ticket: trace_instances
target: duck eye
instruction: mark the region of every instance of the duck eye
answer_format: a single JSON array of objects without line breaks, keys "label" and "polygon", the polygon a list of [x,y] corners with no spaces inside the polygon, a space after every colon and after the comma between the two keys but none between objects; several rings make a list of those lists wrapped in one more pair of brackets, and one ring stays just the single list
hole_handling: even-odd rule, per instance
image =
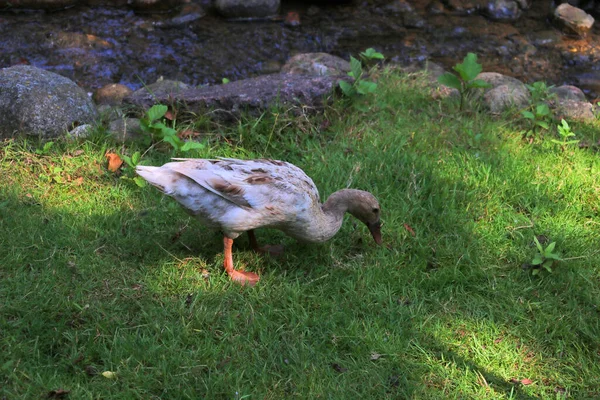
[{"label": "duck eye", "polygon": [[379,212],[379,209],[377,208],[373,208],[372,211],[375,215],[376,214]]}]

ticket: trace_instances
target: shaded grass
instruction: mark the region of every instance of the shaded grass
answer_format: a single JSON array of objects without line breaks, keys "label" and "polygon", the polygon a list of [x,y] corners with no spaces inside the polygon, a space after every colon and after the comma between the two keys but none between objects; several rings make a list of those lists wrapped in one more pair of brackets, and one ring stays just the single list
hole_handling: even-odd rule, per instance
[{"label": "shaded grass", "polygon": [[[8,398],[37,398],[62,387],[74,398],[480,398],[592,398],[600,396],[598,233],[598,160],[594,150],[574,148],[564,151],[543,139],[532,145],[524,144],[513,120],[456,112],[452,104],[431,101],[419,77],[391,74],[382,77],[377,95],[368,101],[368,112],[334,106],[321,116],[291,118],[282,111],[215,131],[209,147],[194,156],[268,157],[288,160],[303,168],[316,182],[324,198],[339,188],[350,186],[374,192],[382,204],[385,247],[372,245],[367,230],[348,217],[339,235],[324,245],[303,245],[272,231],[259,231],[259,241],[285,243],[287,255],[279,260],[250,253],[245,239],[236,240],[235,263],[261,274],[261,284],[251,290],[229,283],[222,271],[222,243],[219,235],[204,229],[151,187],[140,189],[106,171],[103,154],[114,146],[101,137],[81,143],[57,143],[46,156],[35,155],[32,142],[6,141],[1,147],[0,228],[1,391]],[[552,273],[534,277],[523,268],[534,256],[533,235],[545,235],[565,260]],[[572,126],[575,132],[594,143],[598,125]],[[158,165],[171,155],[155,149],[144,156],[144,163]],[[104,371],[116,372],[116,380],[100,375]]]}]

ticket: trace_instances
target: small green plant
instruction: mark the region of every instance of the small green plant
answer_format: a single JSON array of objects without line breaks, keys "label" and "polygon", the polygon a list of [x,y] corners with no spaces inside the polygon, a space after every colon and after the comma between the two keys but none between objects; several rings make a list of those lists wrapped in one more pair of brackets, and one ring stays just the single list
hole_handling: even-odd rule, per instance
[{"label": "small green plant", "polygon": [[570,141],[569,138],[575,137],[575,133],[571,129],[566,120],[561,119],[561,124],[557,125],[558,133],[562,140],[552,139],[551,141],[556,144],[560,145],[563,151],[565,150],[567,146],[575,144],[579,142],[579,140],[571,139]]},{"label": "small green plant", "polygon": [[525,119],[529,121],[529,129],[525,133],[525,137],[530,139],[537,135],[541,130],[548,130],[553,117],[552,113],[550,109],[547,104],[543,103],[539,103],[530,110],[526,110],[522,111],[522,115]]},{"label": "small green plant", "polygon": [[164,118],[168,110],[168,106],[157,104],[148,109],[145,115],[140,120],[140,126],[143,131],[149,134],[153,141],[163,141],[170,144],[175,150],[185,152],[195,149],[199,149],[204,147],[204,144],[192,141],[183,141],[177,134],[177,130],[166,125],[164,121]]},{"label": "small green plant", "polygon": [[531,95],[531,104],[539,104],[540,102],[544,102],[550,99],[553,95],[548,91],[554,87],[554,85],[547,86],[545,82],[541,81],[536,81],[530,85],[528,84],[525,85],[529,91]]},{"label": "small green plant", "polygon": [[538,251],[535,255],[531,263],[533,267],[532,272],[533,275],[538,275],[542,267],[549,272],[552,272],[552,267],[555,262],[561,260],[558,254],[554,253],[556,242],[551,242],[545,249],[539,241],[537,237],[534,236],[534,241],[536,245]]},{"label": "small green plant", "polygon": [[[338,83],[340,88],[344,94],[349,97],[353,97],[359,95],[365,95],[374,92],[377,87],[376,83],[364,79],[365,73],[361,61],[351,56],[350,59],[351,71],[347,74],[354,79],[352,83],[350,83],[344,80],[339,80]],[[372,49],[368,49],[363,53],[365,58],[372,59],[378,58],[378,55],[384,56]]]},{"label": "small green plant", "polygon": [[145,187],[147,183],[144,179],[140,177],[135,175],[135,171],[136,167],[141,159],[141,152],[137,151],[130,157],[124,154],[119,154],[120,157],[124,162],[127,166],[124,170],[124,173],[120,179],[131,180],[140,187]]},{"label": "small green plant", "polygon": [[547,103],[553,96],[549,91],[553,86],[547,86],[545,82],[538,81],[526,86],[531,95],[531,99],[530,104],[527,109],[523,110],[520,114],[528,121],[529,129],[524,133],[524,137],[531,140],[543,130],[548,130],[554,118],[553,114]]},{"label": "small green plant", "polygon": [[230,81],[229,79],[224,77],[223,79],[222,77],[222,84],[226,84],[230,82]]},{"label": "small green plant", "polygon": [[39,155],[47,155],[50,151],[52,147],[54,144],[54,142],[50,141],[48,143],[47,141],[41,149],[39,148],[35,150],[35,153]]},{"label": "small green plant", "polygon": [[438,82],[447,86],[458,90],[460,94],[460,110],[463,110],[464,105],[467,94],[474,89],[479,88],[489,88],[491,85],[484,81],[476,78],[482,70],[482,65],[478,63],[476,54],[472,53],[468,53],[461,64],[457,64],[453,67],[454,71],[458,72],[458,76],[450,72],[446,72],[438,77]]},{"label": "small green plant", "polygon": [[379,52],[378,52],[373,48],[369,48],[359,54],[365,65],[370,65],[385,58],[383,54]]}]

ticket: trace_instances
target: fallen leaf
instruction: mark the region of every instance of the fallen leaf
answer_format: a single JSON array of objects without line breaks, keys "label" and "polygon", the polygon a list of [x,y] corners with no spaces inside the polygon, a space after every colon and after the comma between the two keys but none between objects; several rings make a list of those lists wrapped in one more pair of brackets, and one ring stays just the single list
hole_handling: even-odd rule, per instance
[{"label": "fallen leaf", "polygon": [[174,113],[170,110],[169,110],[165,112],[164,118],[170,121],[172,121],[176,118],[175,117]]},{"label": "fallen leaf", "polygon": [[533,383],[533,381],[529,379],[525,378],[520,381],[523,385],[529,385]]},{"label": "fallen leaf", "polygon": [[123,163],[123,160],[115,153],[106,153],[106,155],[105,155],[108,160],[108,165],[107,167],[110,172],[117,172]]},{"label": "fallen leaf", "polygon": [[83,177],[79,177],[74,180],[74,184],[78,186],[82,184],[83,184]]},{"label": "fallen leaf", "polygon": [[111,371],[104,371],[103,373],[102,371],[102,376],[103,376],[108,379],[116,379],[116,373],[115,373]]},{"label": "fallen leaf", "polygon": [[370,360],[375,361],[373,360],[377,360],[382,357],[382,355],[378,353],[374,352],[373,351],[370,355]]},{"label": "fallen leaf", "polygon": [[403,225],[404,227],[413,237],[417,235],[416,234],[412,227],[409,225],[405,223]]},{"label": "fallen leaf", "polygon": [[72,156],[76,157],[83,154],[84,152],[84,150],[80,149],[76,150],[72,153]]},{"label": "fallen leaf", "polygon": [[47,395],[48,398],[63,398],[67,396],[70,391],[68,390],[61,389],[57,389],[55,390],[51,390]]},{"label": "fallen leaf", "polygon": [[201,133],[193,130],[192,130],[187,129],[183,130],[178,133],[178,137],[182,139],[188,139],[197,137],[201,135]]}]

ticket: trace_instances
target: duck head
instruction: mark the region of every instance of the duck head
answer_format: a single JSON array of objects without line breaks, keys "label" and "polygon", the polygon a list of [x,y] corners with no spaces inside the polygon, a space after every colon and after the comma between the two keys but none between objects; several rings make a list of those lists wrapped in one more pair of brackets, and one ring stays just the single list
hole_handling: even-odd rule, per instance
[{"label": "duck head", "polygon": [[349,205],[348,212],[361,221],[367,226],[375,242],[379,245],[382,243],[381,233],[380,208],[378,201],[371,193],[364,191],[357,191],[357,199]]}]

